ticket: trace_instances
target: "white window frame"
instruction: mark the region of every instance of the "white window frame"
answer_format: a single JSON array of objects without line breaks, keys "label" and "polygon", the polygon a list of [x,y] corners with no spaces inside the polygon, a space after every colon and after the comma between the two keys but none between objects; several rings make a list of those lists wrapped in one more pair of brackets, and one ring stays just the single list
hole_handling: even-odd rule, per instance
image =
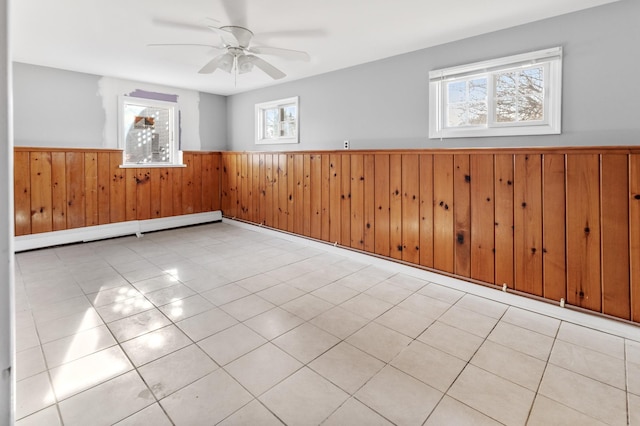
[{"label": "white window frame", "polygon": [[[547,49],[480,62],[431,71],[429,73],[429,138],[452,138],[528,135],[561,134],[562,57],[562,47],[556,47]],[[495,119],[495,90],[494,75],[508,71],[531,67],[533,65],[544,67],[544,95],[543,119],[539,121],[498,123]],[[447,105],[446,100],[446,84],[458,80],[466,80],[472,77],[480,77],[487,76],[487,89],[488,117],[487,124],[481,125],[469,125],[457,127],[447,127],[446,122]]]},{"label": "white window frame", "polygon": [[[298,96],[261,103],[255,105],[255,143],[259,145],[268,144],[292,144],[299,143],[299,126],[300,120],[299,99]],[[276,108],[281,109],[292,105],[296,107],[295,130],[294,135],[290,137],[277,136],[273,137],[266,137],[265,132],[265,111]],[[278,121],[278,133],[280,133],[280,125],[282,122]]]},{"label": "white window frame", "polygon": [[[118,123],[118,146],[123,152],[123,158],[121,168],[137,168],[172,167],[186,167],[183,163],[183,156],[179,146],[179,136],[178,109],[176,103],[158,100],[128,96],[119,96]],[[127,161],[126,143],[127,131],[127,125],[124,114],[126,104],[140,105],[141,106],[163,108],[169,110],[169,118],[170,158],[171,162],[131,162]]]}]

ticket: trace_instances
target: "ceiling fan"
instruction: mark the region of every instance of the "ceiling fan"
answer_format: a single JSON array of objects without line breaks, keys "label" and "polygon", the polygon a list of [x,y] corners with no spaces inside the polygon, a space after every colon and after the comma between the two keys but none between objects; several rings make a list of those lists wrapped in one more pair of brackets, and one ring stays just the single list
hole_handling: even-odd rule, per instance
[{"label": "ceiling fan", "polygon": [[[201,46],[211,47],[223,51],[208,62],[197,72],[201,74],[209,74],[218,69],[231,73],[244,74],[252,71],[255,67],[261,70],[275,80],[286,77],[285,73],[257,55],[270,55],[282,57],[287,59],[309,61],[310,57],[307,52],[266,46],[250,46],[254,33],[245,27],[229,25],[220,27],[212,26],[206,26],[221,38],[221,43],[217,45],[195,44]],[[147,46],[181,46],[194,44],[150,44]]]}]

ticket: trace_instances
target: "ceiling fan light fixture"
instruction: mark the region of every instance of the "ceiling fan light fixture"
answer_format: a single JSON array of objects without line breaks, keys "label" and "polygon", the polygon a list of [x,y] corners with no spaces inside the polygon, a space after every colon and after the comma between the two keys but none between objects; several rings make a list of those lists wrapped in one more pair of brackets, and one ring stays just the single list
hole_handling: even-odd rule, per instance
[{"label": "ceiling fan light fixture", "polygon": [[228,52],[224,54],[223,54],[217,67],[228,73],[231,73],[234,63],[234,57],[235,56]]},{"label": "ceiling fan light fixture", "polygon": [[252,71],[254,65],[250,57],[246,55],[241,55],[243,56],[238,56],[237,61],[237,69],[239,74],[242,74],[247,73]]}]

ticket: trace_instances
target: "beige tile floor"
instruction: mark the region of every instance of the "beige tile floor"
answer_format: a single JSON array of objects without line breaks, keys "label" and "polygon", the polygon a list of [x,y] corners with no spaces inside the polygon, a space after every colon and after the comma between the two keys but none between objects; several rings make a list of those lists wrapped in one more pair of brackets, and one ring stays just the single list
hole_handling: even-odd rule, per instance
[{"label": "beige tile floor", "polygon": [[588,328],[402,274],[380,265],[359,261],[305,243],[224,223],[219,223],[96,242],[20,253],[16,259],[17,339],[17,425],[278,425],[461,425],[640,424],[640,342]]}]

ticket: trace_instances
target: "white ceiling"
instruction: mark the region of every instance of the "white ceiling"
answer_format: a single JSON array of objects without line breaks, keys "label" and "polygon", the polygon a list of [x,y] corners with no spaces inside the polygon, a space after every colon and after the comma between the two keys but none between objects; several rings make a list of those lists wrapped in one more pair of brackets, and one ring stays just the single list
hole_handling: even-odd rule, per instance
[{"label": "white ceiling", "polygon": [[[11,42],[15,61],[107,76],[197,90],[210,93],[228,95],[323,73],[456,40],[612,2],[616,0],[383,0],[85,0],[12,0]],[[236,76],[218,70],[209,75],[198,74],[198,70],[218,52],[206,47],[189,46],[147,47],[148,43],[193,43],[218,44],[219,37],[205,26],[243,25],[255,33],[252,44],[308,51],[311,62],[299,62],[268,56],[262,57],[286,73],[286,79],[274,81],[259,70]]]}]

